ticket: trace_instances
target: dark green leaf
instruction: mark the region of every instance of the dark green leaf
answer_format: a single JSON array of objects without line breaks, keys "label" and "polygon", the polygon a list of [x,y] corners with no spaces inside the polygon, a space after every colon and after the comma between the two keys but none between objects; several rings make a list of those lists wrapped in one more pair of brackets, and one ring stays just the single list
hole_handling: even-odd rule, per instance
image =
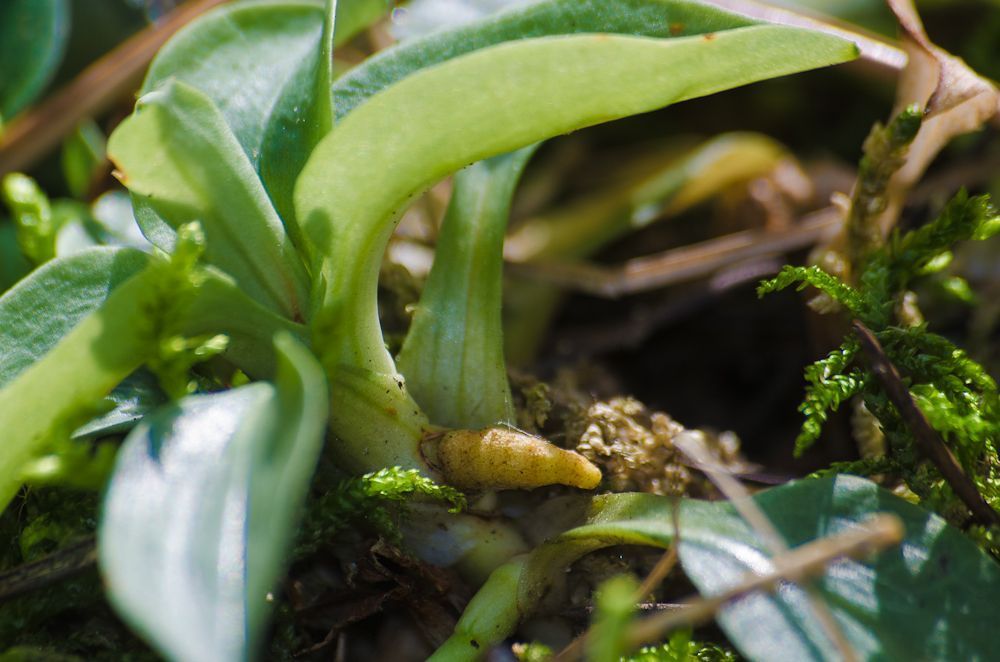
[{"label": "dark green leaf", "polygon": [[[1000,597],[1000,566],[959,531],[934,514],[898,498],[869,481],[848,475],[798,481],[762,493],[754,498],[791,548],[844,530],[880,511],[900,516],[906,531],[904,542],[868,561],[843,560],[832,564],[816,585],[860,659],[996,659],[1000,646],[991,629],[992,606]],[[500,568],[479,593],[491,600],[473,599],[440,660],[469,649],[471,639],[485,645],[504,637],[517,623],[510,610],[515,604],[522,618],[557,581],[565,581],[564,569],[584,554],[613,545],[634,544],[668,547],[677,537],[683,570],[703,594],[716,594],[741,582],[749,572],[766,572],[773,566],[766,546],[727,502],[711,502],[636,494],[611,494],[594,497],[580,515],[585,523],[560,535],[524,559]],[[837,649],[827,640],[801,588],[783,583],[774,594],[754,594],[725,607],[718,618],[730,641],[748,658],[760,660],[837,660]],[[674,509],[679,505],[679,532],[673,531]]]},{"label": "dark green leaf", "polygon": [[281,362],[276,384],[258,383],[217,394],[190,396],[148,418],[130,434],[122,448],[108,492],[99,532],[99,556],[112,601],[124,617],[169,659],[235,661],[252,658],[264,632],[269,604],[267,596],[284,570],[285,557],[321,446],[326,412],[326,388],[321,371],[307,351],[286,336],[277,341]]},{"label": "dark green leaf", "polygon": [[66,0],[5,0],[0,6],[0,122],[7,120],[34,100],[50,80],[62,58],[69,26],[69,8]]}]

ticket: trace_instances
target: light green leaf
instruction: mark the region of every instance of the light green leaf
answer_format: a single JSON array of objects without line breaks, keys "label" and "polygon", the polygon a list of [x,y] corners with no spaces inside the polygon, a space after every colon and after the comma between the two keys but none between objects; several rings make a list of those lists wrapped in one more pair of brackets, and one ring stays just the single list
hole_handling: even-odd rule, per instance
[{"label": "light green leaf", "polygon": [[62,58],[69,27],[69,9],[67,0],[5,0],[0,6],[0,121],[9,119],[34,100],[49,82]]},{"label": "light green leaf", "polygon": [[123,122],[109,139],[108,151],[130,191],[140,196],[174,228],[195,220],[201,223],[207,239],[206,260],[231,275],[252,298],[293,320],[305,319],[308,287],[307,274],[252,166],[222,116],[203,93],[176,80],[141,98],[135,113]]},{"label": "light green leaf", "polygon": [[412,395],[434,424],[452,428],[480,429],[499,423],[514,423],[514,412],[503,353],[501,314],[503,255],[504,236],[515,186],[535,147],[534,146],[477,163],[455,174],[453,195],[439,235],[435,260],[398,359],[398,364]]},{"label": "light green leaf", "polygon": [[286,220],[290,233],[294,233],[292,195],[293,184],[313,147],[332,125],[332,45],[342,43],[386,12],[388,0],[340,0],[336,3],[336,22],[320,0],[229,3],[199,18],[179,32],[157,53],[141,89],[142,94],[161,88],[170,80],[179,80],[200,90],[216,105],[263,182],[280,216]]},{"label": "light green leaf", "polygon": [[333,88],[337,118],[342,118],[376,93],[422,69],[471,52],[509,41],[565,34],[601,33],[624,34],[662,38],[681,37],[749,26],[757,22],[693,0],[549,0],[527,3],[471,23],[411,40],[377,54],[339,78]]},{"label": "light green leaf", "polygon": [[148,264],[149,256],[136,250],[112,248],[92,248],[69,257],[52,260],[35,271],[0,298],[0,387],[7,385],[15,376],[46,354],[75,326],[86,316],[99,308],[117,286],[143,269]]},{"label": "light green leaf", "polygon": [[581,35],[522,40],[477,51],[412,75],[375,96],[347,116],[315,149],[296,187],[297,216],[317,254],[326,256],[319,276],[325,280],[326,294],[319,299],[328,325],[324,330],[329,346],[320,348],[328,365],[347,363],[391,374],[394,366],[384,350],[375,303],[378,267],[398,213],[413,195],[464,165],[562,133],[756,81],[851,59],[857,54],[854,45],[826,35],[785,27],[761,26],[724,31],[714,35],[664,40],[612,35]]},{"label": "light green leaf", "polygon": [[[761,493],[755,500],[791,547],[849,528],[880,511],[900,516],[907,532],[901,545],[867,561],[843,560],[832,564],[816,585],[860,659],[995,659],[1000,647],[988,626],[992,606],[1000,597],[1000,566],[975,544],[936,515],[896,497],[867,480],[845,475],[799,481]],[[579,512],[584,524],[559,535],[526,558],[500,568],[480,591],[490,602],[474,597],[453,635],[433,659],[469,659],[473,641],[484,647],[503,639],[557,581],[565,581],[563,569],[588,552],[614,545],[633,544],[667,547],[674,541],[673,509],[679,505],[679,549],[683,570],[703,594],[714,594],[741,582],[747,573],[767,571],[772,567],[767,547],[727,503],[668,498],[645,494],[612,494],[595,497]],[[730,641],[752,660],[836,660],[837,655],[799,587],[782,584],[774,594],[753,594],[723,609],[718,619]],[[510,614],[515,605],[520,615]]]},{"label": "light green leaf", "polygon": [[276,340],[281,361],[276,385],[258,383],[217,394],[190,396],[146,419],[129,436],[121,450],[107,494],[99,531],[99,557],[111,600],[123,617],[169,659],[222,662],[254,658],[266,625],[269,604],[267,596],[284,571],[286,554],[322,443],[327,397],[322,372],[307,351],[286,336]]}]

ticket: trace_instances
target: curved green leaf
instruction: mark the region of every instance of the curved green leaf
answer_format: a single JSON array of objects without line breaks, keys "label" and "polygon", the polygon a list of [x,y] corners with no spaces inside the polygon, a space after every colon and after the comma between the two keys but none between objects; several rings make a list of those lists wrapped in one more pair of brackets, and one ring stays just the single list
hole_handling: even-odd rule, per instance
[{"label": "curved green leaf", "polygon": [[49,82],[62,58],[69,27],[69,8],[67,0],[6,0],[0,7],[0,122],[11,117],[34,100]]},{"label": "curved green leaf", "polygon": [[439,234],[435,260],[398,359],[399,367],[413,396],[434,424],[452,428],[480,429],[499,423],[514,424],[514,412],[503,353],[501,310],[504,236],[515,186],[535,146],[473,164],[455,175],[453,194]]},{"label": "curved green leaf", "polygon": [[708,36],[664,40],[610,35],[583,35],[530,39],[484,49],[412,75],[375,96],[346,117],[315,149],[296,187],[297,217],[317,254],[326,256],[319,276],[325,280],[326,292],[319,300],[328,326],[322,330],[331,345],[321,348],[329,364],[345,363],[389,373],[395,370],[383,346],[375,304],[378,268],[397,213],[412,196],[463,165],[562,133],[759,80],[851,59],[857,53],[854,45],[826,35],[784,27],[762,26],[731,30]]},{"label": "curved green leaf", "polygon": [[218,394],[190,396],[147,418],[130,434],[120,452],[106,497],[99,532],[99,557],[111,600],[123,617],[168,658],[188,660],[237,661],[253,657],[266,624],[269,603],[267,597],[284,570],[285,557],[322,444],[327,398],[322,372],[306,350],[286,337],[276,340],[281,361],[276,385],[258,383]]},{"label": "curved green leaf", "polygon": [[153,210],[174,228],[195,220],[201,223],[207,239],[206,260],[231,275],[251,297],[293,320],[304,320],[309,285],[306,272],[253,168],[223,117],[204,94],[184,83],[173,81],[141,98],[134,114],[124,121],[112,135],[108,145],[109,155],[121,172],[123,181],[133,193],[143,197]]},{"label": "curved green leaf", "polygon": [[262,2],[231,3],[209,12],[177,33],[161,50],[152,63],[142,87],[143,94],[162,87],[170,80],[179,80],[200,90],[214,102],[260,176],[281,218],[292,219],[292,191],[295,180],[313,147],[332,126],[332,45],[342,43],[387,11],[387,0],[340,0],[336,5],[335,23],[321,0],[270,0]]},{"label": "curved green leaf", "polygon": [[[1000,597],[1000,567],[975,544],[936,515],[896,497],[865,479],[843,475],[799,481],[761,493],[754,499],[792,547],[847,529],[877,512],[890,512],[901,518],[907,531],[903,543],[867,562],[844,560],[832,564],[816,585],[860,659],[994,659],[1000,648],[988,624],[992,606]],[[682,568],[703,594],[714,594],[741,582],[747,573],[771,570],[769,549],[726,502],[708,502],[640,494],[611,494],[595,497],[581,513],[584,523],[563,533],[525,558],[499,569],[484,586],[472,602],[456,628],[456,632],[433,659],[471,659],[476,645],[486,647],[508,635],[553,584],[566,578],[563,569],[586,553],[612,545],[633,544],[667,547],[677,537]],[[836,660],[838,652],[827,639],[801,588],[782,584],[774,594],[753,594],[725,607],[717,618],[731,641],[751,660]],[[679,507],[679,533],[673,529],[674,508]]]},{"label": "curved green leaf", "polygon": [[377,54],[339,78],[334,84],[333,91],[337,116],[340,120],[376,93],[420,70],[475,51],[509,41],[565,34],[604,33],[666,38],[703,34],[753,25],[756,21],[692,0],[548,0],[528,3],[468,24],[408,41]]}]

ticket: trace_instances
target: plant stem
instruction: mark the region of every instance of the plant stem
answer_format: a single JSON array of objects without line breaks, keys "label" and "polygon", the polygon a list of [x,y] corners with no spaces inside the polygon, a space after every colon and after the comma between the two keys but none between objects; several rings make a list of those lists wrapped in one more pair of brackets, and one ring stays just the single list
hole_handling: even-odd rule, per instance
[{"label": "plant stem", "polygon": [[877,338],[868,327],[858,320],[853,320],[853,329],[860,342],[872,370],[923,452],[934,464],[955,493],[966,505],[980,524],[1000,526],[1000,514],[988,504],[971,479],[966,475],[954,455],[917,405],[906,387],[898,370],[888,357]]}]

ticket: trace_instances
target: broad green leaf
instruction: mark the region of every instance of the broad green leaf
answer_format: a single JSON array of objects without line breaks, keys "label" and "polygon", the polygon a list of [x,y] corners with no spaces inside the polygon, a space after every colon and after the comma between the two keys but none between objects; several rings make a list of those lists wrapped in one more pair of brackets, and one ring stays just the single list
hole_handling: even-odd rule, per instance
[{"label": "broad green leaf", "polygon": [[326,256],[319,277],[324,278],[327,292],[320,298],[329,346],[321,348],[328,366],[343,363],[391,373],[394,367],[383,346],[376,307],[377,272],[398,212],[414,194],[464,165],[562,133],[760,80],[848,60],[857,54],[854,45],[826,35],[777,26],[755,26],[703,36],[663,40],[613,35],[577,35],[524,40],[483,49],[411,75],[375,96],[348,115],[315,149],[296,187],[297,217],[317,254]]},{"label": "broad green leaf", "polygon": [[422,69],[471,52],[509,41],[565,34],[608,33],[662,38],[681,37],[714,32],[753,25],[755,21],[691,0],[546,0],[541,2],[530,2],[471,23],[411,40],[375,55],[337,80],[333,88],[337,118],[342,118],[376,93]]},{"label": "broad green leaf", "polygon": [[327,398],[323,373],[307,351],[287,336],[276,340],[281,361],[276,384],[258,383],[216,394],[190,396],[145,419],[129,436],[121,449],[105,502],[99,532],[99,558],[111,600],[121,615],[166,657],[180,660],[237,661],[255,657],[266,624],[269,602],[267,597],[284,571],[285,558],[322,444]]},{"label": "broad green leaf", "polygon": [[[841,531],[877,511],[891,512],[903,519],[907,537],[899,547],[881,554],[869,564],[846,560],[832,565],[818,584],[820,595],[824,598],[860,659],[930,659],[947,660],[996,659],[1000,653],[1000,644],[983,620],[1000,597],[1000,566],[960,532],[939,517],[894,496],[863,479],[845,475],[810,481],[802,481],[761,494],[756,500],[791,547]],[[794,661],[835,659],[838,654],[810,609],[804,592],[798,587],[783,584],[776,594],[750,596],[723,610],[717,619],[731,641],[750,659]],[[725,545],[699,538],[685,539],[682,522],[680,559],[687,574],[703,594],[712,594],[732,584],[766,558],[765,549],[742,521],[734,521]]]},{"label": "broad green leaf", "polygon": [[150,252],[154,247],[143,235],[133,213],[133,206],[128,194],[120,190],[113,190],[103,194],[88,208],[82,203],[70,200],[57,200],[53,205],[53,212],[58,229],[55,240],[56,257],[63,257],[96,246],[128,247]]},{"label": "broad green leaf", "polygon": [[204,94],[176,80],[141,98],[134,114],[124,121],[109,139],[108,151],[131,192],[145,198],[157,214],[176,228],[195,219],[201,223],[207,239],[206,260],[231,275],[252,298],[293,320],[304,320],[308,288],[306,272],[252,166],[221,114]]},{"label": "broad green leaf", "polygon": [[439,234],[435,260],[398,359],[399,367],[413,396],[434,424],[452,428],[480,429],[499,423],[514,424],[514,412],[503,353],[501,314],[503,255],[504,236],[515,186],[535,147],[534,146],[477,163],[455,174],[453,195]]},{"label": "broad green leaf", "polygon": [[[93,249],[75,256],[51,261],[0,298],[0,428],[4,437],[0,449],[0,507],[5,507],[20,485],[22,468],[54,440],[67,438],[80,425],[90,419],[111,390],[144,363],[161,355],[163,339],[224,333],[231,339],[225,356],[252,375],[271,375],[276,361],[269,341],[278,330],[302,334],[302,328],[268,311],[245,295],[228,276],[212,270],[178,271],[182,267],[131,249]],[[50,312],[61,305],[66,313],[61,316]]]},{"label": "broad green leaf", "polygon": [[49,82],[61,60],[69,28],[69,9],[67,0],[7,0],[0,5],[0,122],[7,120],[33,101]]},{"label": "broad green leaf", "polygon": [[[995,659],[1000,648],[988,625],[993,605],[1000,597],[1000,567],[973,542],[936,515],[896,497],[865,479],[845,475],[799,481],[761,493],[754,499],[792,547],[847,529],[880,511],[900,516],[907,531],[903,543],[867,561],[842,560],[832,564],[816,585],[860,659]],[[557,536],[527,557],[498,570],[470,603],[453,636],[433,658],[439,660],[469,658],[473,639],[484,648],[506,636],[557,581],[565,581],[564,569],[586,553],[614,545],[632,544],[668,547],[677,536],[683,570],[703,594],[713,594],[741,582],[748,572],[769,571],[772,564],[766,546],[727,502],[709,502],[641,494],[611,494],[595,497],[579,511],[584,523]],[[773,594],[750,595],[724,608],[718,618],[730,641],[752,660],[821,660],[838,658],[799,587],[785,584]],[[674,508],[679,506],[679,533],[673,530]]]},{"label": "broad green leaf", "polygon": [[260,176],[282,219],[292,218],[292,187],[312,148],[331,126],[332,45],[342,43],[386,12],[388,0],[338,0],[335,24],[321,0],[230,3],[200,17],[175,35],[159,52],[150,67],[141,92],[146,93],[162,87],[170,80],[179,80],[199,89],[214,102]]},{"label": "broad green leaf", "polygon": [[0,387],[7,385],[14,377],[47,353],[86,316],[101,306],[115,288],[144,268],[150,259],[146,254],[131,249],[93,248],[72,256],[49,261],[0,297]]}]

